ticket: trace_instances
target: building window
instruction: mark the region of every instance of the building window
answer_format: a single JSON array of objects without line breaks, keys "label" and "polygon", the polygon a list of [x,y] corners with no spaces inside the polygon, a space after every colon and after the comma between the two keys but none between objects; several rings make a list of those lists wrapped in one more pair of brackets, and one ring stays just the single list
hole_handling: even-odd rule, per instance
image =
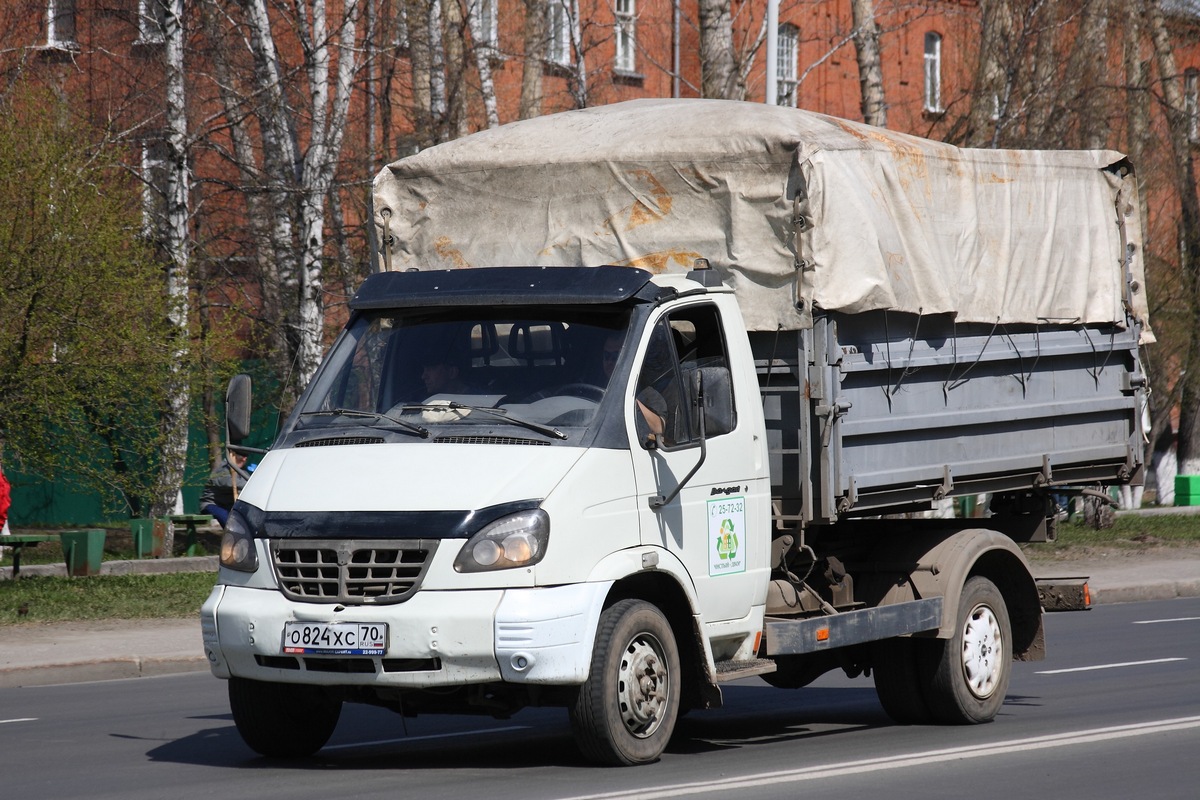
[{"label": "building window", "polygon": [[1187,120],[1188,140],[1193,143],[1200,143],[1200,70],[1189,68],[1185,73],[1185,109]]},{"label": "building window", "polygon": [[777,104],[781,106],[796,107],[798,91],[798,29],[795,25],[785,24],[780,26],[778,31],[776,72],[777,84]]},{"label": "building window", "polygon": [[143,142],[142,147],[142,229],[144,237],[151,241],[160,241],[167,215],[167,202],[166,198],[169,166],[166,143],[161,140]]},{"label": "building window", "polygon": [[944,110],[942,106],[941,87],[941,64],[942,36],[936,33],[929,32],[924,35],[924,111],[932,113],[940,113]]},{"label": "building window", "polygon": [[616,47],[615,66],[617,71],[632,73],[636,72],[636,17],[635,0],[615,0],[614,8],[615,20],[615,43]]},{"label": "building window", "polygon": [[549,7],[548,22],[549,41],[547,51],[547,59],[555,64],[566,65],[571,64],[571,32],[572,22],[568,0],[552,0]]},{"label": "building window", "polygon": [[478,14],[481,39],[477,44],[483,47],[496,49],[499,43],[498,32],[498,21],[497,0],[476,0],[473,4],[474,12]]},{"label": "building window", "polygon": [[48,0],[46,22],[46,43],[47,47],[73,49],[77,47],[76,32],[76,0]]},{"label": "building window", "polygon": [[138,7],[138,19],[139,29],[138,44],[162,44],[165,40],[166,25],[168,12],[168,4],[172,0],[139,0]]}]

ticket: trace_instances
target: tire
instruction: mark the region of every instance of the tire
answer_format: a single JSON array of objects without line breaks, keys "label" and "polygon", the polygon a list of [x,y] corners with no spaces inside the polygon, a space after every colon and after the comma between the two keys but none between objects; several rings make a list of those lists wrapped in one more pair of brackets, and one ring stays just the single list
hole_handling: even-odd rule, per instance
[{"label": "tire", "polygon": [[926,699],[935,720],[945,724],[977,724],[991,721],[999,711],[1004,701],[1012,671],[1012,640],[1010,620],[1002,595],[991,581],[981,576],[974,576],[965,583],[959,603],[956,632],[952,638],[938,642],[941,647],[929,673]]},{"label": "tire", "polygon": [[342,702],[322,687],[264,682],[234,677],[229,680],[228,690],[231,709],[238,732],[249,747],[262,756],[284,758],[301,758],[311,755],[321,749],[331,736],[339,718]]},{"label": "tire", "polygon": [[893,721],[902,725],[926,724],[932,721],[932,714],[924,696],[929,648],[942,644],[931,640],[897,638],[877,642],[873,647],[873,674],[876,691],[884,710]]},{"label": "tire", "polygon": [[586,760],[603,765],[626,766],[651,762],[658,759],[671,737],[680,709],[680,661],[674,634],[667,620],[655,606],[641,600],[623,600],[606,609],[600,617],[588,680],[581,687],[570,710],[571,727],[576,741]]}]

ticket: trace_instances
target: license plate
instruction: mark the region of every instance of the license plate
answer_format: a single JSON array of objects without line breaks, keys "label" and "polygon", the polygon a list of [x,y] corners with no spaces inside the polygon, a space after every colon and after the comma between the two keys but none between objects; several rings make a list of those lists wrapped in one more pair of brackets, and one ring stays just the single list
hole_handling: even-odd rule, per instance
[{"label": "license plate", "polygon": [[284,654],[314,654],[380,656],[385,655],[387,647],[388,627],[387,623],[368,623],[346,622],[329,623],[317,622],[287,622],[284,627],[282,650]]}]

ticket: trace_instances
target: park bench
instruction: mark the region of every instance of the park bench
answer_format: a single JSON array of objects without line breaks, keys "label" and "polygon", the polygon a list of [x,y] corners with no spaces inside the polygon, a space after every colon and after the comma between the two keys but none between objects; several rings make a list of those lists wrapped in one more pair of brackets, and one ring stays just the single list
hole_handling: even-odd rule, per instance
[{"label": "park bench", "polygon": [[23,547],[34,547],[43,542],[60,540],[60,536],[56,534],[13,534],[0,537],[0,547],[13,547],[12,577],[14,580],[19,576],[21,552]]},{"label": "park bench", "polygon": [[204,551],[199,542],[197,529],[199,525],[207,526],[212,522],[213,516],[202,514],[184,514],[180,515],[173,515],[169,518],[173,524],[185,526],[186,534],[185,555],[194,556],[204,555]]}]

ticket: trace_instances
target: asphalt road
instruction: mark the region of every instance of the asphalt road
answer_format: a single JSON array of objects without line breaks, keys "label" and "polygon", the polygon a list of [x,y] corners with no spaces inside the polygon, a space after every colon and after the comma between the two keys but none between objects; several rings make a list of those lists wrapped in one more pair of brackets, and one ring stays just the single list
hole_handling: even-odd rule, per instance
[{"label": "asphalt road", "polygon": [[1049,654],[1045,662],[1017,665],[1006,704],[994,724],[971,727],[896,727],[883,715],[869,680],[828,675],[811,687],[789,693],[752,679],[726,688],[726,708],[685,717],[665,757],[657,764],[631,769],[597,769],[582,763],[571,742],[564,712],[550,709],[525,711],[510,720],[426,716],[406,722],[384,710],[348,705],[332,741],[317,757],[299,764],[260,760],[241,742],[230,719],[223,683],[203,673],[58,686],[0,689],[0,796],[7,798],[162,798],[239,797],[303,799],[339,797],[486,798],[645,798],[686,796],[756,798],[973,798],[1051,797],[1195,799],[1200,781],[1200,597],[1175,600],[1100,606],[1089,612],[1048,616]]}]

